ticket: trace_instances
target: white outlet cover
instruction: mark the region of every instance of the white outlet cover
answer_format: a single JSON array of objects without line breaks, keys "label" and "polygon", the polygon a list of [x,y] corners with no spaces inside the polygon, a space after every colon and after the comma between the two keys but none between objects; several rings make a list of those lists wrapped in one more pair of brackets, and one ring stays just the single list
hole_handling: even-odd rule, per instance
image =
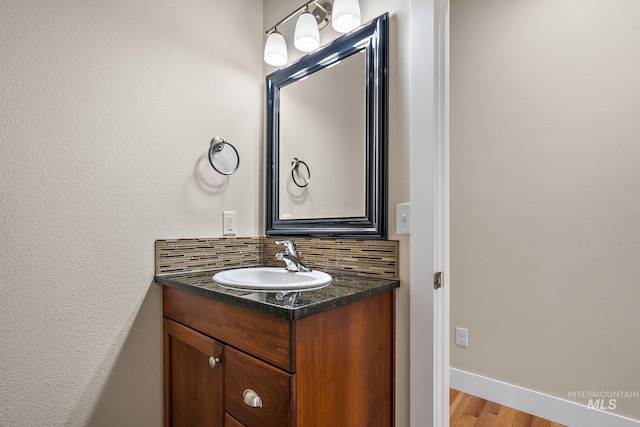
[{"label": "white outlet cover", "polygon": [[461,346],[468,347],[468,329],[464,328],[456,327],[456,335],[455,340],[456,344]]},{"label": "white outlet cover", "polygon": [[222,224],[223,236],[232,236],[236,235],[236,212],[230,211],[223,211],[223,219]]}]

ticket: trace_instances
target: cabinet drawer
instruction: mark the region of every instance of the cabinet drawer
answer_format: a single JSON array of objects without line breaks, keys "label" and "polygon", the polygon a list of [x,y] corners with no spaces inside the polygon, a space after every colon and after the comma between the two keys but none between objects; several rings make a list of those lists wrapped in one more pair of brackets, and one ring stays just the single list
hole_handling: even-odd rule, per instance
[{"label": "cabinet drawer", "polygon": [[291,325],[289,321],[221,302],[216,300],[170,287],[163,286],[163,311],[165,316],[199,331],[224,343],[252,354],[259,358],[291,372],[295,371],[291,355]]},{"label": "cabinet drawer", "polygon": [[[225,410],[248,427],[285,427],[291,425],[292,411],[292,402],[291,395],[295,385],[295,375],[290,374],[234,349],[227,347],[225,351]],[[261,406],[253,407],[245,402],[245,393],[250,393],[247,399],[254,393],[261,401]]]},{"label": "cabinet drawer", "polygon": [[227,413],[225,413],[225,416],[224,421],[225,419],[224,427],[246,427],[246,426],[233,417]]}]

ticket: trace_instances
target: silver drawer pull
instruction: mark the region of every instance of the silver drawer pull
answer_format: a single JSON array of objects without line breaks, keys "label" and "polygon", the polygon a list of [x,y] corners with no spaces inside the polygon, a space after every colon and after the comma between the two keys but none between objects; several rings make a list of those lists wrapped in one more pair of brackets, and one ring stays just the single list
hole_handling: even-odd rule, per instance
[{"label": "silver drawer pull", "polygon": [[262,401],[258,394],[253,390],[249,389],[246,389],[243,394],[243,399],[245,404],[252,407],[256,408],[258,407],[262,407]]},{"label": "silver drawer pull", "polygon": [[209,360],[209,364],[211,368],[215,368],[216,364],[220,361],[219,358],[210,357]]}]

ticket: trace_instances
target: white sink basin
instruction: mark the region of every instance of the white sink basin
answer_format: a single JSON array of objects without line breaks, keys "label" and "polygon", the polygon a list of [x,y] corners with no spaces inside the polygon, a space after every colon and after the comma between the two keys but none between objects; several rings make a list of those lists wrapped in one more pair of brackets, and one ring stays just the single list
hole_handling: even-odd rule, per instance
[{"label": "white sink basin", "polygon": [[235,289],[268,292],[313,290],[322,288],[328,286],[332,280],[331,276],[321,271],[313,270],[310,272],[296,272],[288,271],[283,267],[259,267],[255,268],[242,268],[223,271],[218,273],[213,276],[213,280],[222,286]]}]

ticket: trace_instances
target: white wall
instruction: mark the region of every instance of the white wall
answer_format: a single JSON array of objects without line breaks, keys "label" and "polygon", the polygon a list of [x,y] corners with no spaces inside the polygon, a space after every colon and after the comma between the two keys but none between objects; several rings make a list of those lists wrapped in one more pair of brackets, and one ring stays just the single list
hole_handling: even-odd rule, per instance
[{"label": "white wall", "polygon": [[[455,0],[451,2],[451,261],[452,298],[451,326],[469,327],[469,349],[451,346],[452,367],[586,405],[587,399],[569,398],[570,391],[638,391],[640,387],[640,312],[637,305],[640,300],[640,143],[640,3],[633,0],[596,1],[572,0],[493,0],[489,1]],[[619,398],[614,413],[640,420],[640,400]]]},{"label": "white wall", "polygon": [[[410,0],[360,0],[362,16],[362,24],[386,12],[390,13],[390,52],[389,95],[389,239],[399,240],[400,271],[401,287],[397,290],[396,343],[396,426],[401,427],[409,426],[409,241],[408,236],[395,236],[395,204],[409,201],[409,112],[410,96],[409,92],[410,76]],[[292,0],[264,0],[264,32],[300,5],[300,2]],[[293,46],[294,19],[278,29],[287,41],[289,48],[289,61],[302,56]],[[321,32],[321,45],[340,36],[329,27]],[[265,64],[264,69],[265,76],[276,69]]]},{"label": "white wall", "polygon": [[[0,225],[2,240],[0,247],[0,426],[86,425],[162,425],[161,289],[152,283],[155,238],[221,236],[221,210],[236,210],[239,236],[260,236],[262,145],[262,1],[188,0],[179,2],[142,0],[33,2],[26,0],[3,1],[0,16]],[[216,134],[234,143],[242,158],[239,171],[227,179],[215,173],[205,157],[210,139]]]}]

